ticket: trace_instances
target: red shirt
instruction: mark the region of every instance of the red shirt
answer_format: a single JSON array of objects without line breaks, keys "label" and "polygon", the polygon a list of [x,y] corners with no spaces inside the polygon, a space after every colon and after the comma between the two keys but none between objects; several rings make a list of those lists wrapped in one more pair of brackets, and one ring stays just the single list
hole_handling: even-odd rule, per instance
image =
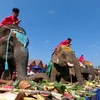
[{"label": "red shirt", "polygon": [[[13,24],[13,23],[18,21],[18,18],[14,18],[13,16],[9,16],[5,18],[4,18],[0,24],[0,27],[5,26],[3,25]],[[17,25],[18,25],[18,23],[14,24]]]},{"label": "red shirt", "polygon": [[84,56],[81,56],[79,59],[80,63],[81,62],[84,60]]},{"label": "red shirt", "polygon": [[70,44],[68,40],[63,40],[55,49],[55,50],[60,46],[62,46]]}]

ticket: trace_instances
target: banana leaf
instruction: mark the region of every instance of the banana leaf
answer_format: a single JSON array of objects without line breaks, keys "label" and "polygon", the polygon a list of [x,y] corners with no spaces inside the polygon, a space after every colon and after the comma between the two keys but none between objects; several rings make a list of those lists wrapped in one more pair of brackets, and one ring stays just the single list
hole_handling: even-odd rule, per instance
[{"label": "banana leaf", "polygon": [[29,81],[29,82],[31,86],[31,87],[35,87],[36,85],[37,84],[33,81]]},{"label": "banana leaf", "polygon": [[85,92],[86,96],[89,97],[96,95],[96,93],[90,92]]},{"label": "banana leaf", "polygon": [[72,90],[85,90],[82,86],[78,85],[77,85],[73,87],[72,86]]},{"label": "banana leaf", "polygon": [[40,83],[38,88],[40,89],[38,90],[42,90],[44,86],[48,83],[44,78]]},{"label": "banana leaf", "polygon": [[79,97],[81,98],[77,98],[74,100],[87,100],[83,97]]},{"label": "banana leaf", "polygon": [[73,97],[78,98],[80,98],[80,96],[75,93],[75,90],[71,90],[70,93],[71,93]]},{"label": "banana leaf", "polygon": [[46,69],[46,73],[49,77],[51,72],[52,66],[52,61],[50,61]]},{"label": "banana leaf", "polygon": [[54,86],[59,92],[63,94],[66,88],[67,87],[62,84],[57,82],[54,82]]}]

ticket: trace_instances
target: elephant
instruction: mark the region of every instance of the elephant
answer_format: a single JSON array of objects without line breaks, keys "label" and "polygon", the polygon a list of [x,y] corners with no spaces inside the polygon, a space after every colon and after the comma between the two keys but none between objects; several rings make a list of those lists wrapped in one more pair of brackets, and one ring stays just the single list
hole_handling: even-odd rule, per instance
[{"label": "elephant", "polygon": [[72,51],[67,51],[63,50],[61,46],[59,46],[58,49],[53,52],[51,56],[51,59],[53,67],[52,67],[50,75],[50,80],[53,81],[57,81],[62,83],[66,83],[67,80],[69,80],[69,75],[70,77],[69,70],[69,65],[71,68],[72,66],[75,71],[75,74],[77,78],[77,80],[80,84],[84,84],[83,76],[82,76],[79,62],[75,55]]},{"label": "elephant", "polygon": [[[29,56],[28,47],[29,39],[27,38],[25,30],[19,26],[13,25],[7,25],[0,28],[0,60],[1,60],[0,64],[2,68],[0,70],[1,74],[2,73],[0,77],[2,78],[0,79],[5,79],[6,81],[7,77],[8,74],[9,76],[9,72],[11,77],[13,72],[13,71],[17,70],[17,76],[18,80],[31,80],[36,81],[40,79],[43,79],[50,80],[48,76],[44,73],[37,73],[34,75],[32,75],[28,77],[27,74],[27,69]],[[5,69],[5,64],[6,60],[9,66],[8,69]],[[7,54],[7,45],[8,47],[8,57]],[[9,40],[8,38],[9,36]],[[8,42],[8,46],[7,44]]]},{"label": "elephant", "polygon": [[94,80],[95,79],[95,75],[100,77],[100,72],[96,71],[93,66],[93,64],[90,64],[86,63],[86,61],[81,62],[83,63],[83,64],[86,68],[86,69],[90,71],[90,73],[92,76],[91,80]]},{"label": "elephant", "polygon": [[[88,68],[79,61],[81,72],[82,75],[85,80],[92,80],[90,81],[94,80],[95,76],[94,72]],[[75,76],[74,74],[75,72],[73,69],[72,72],[73,70],[72,75]],[[93,77],[89,78],[89,76],[90,75]],[[72,78],[75,80],[75,77]]]}]

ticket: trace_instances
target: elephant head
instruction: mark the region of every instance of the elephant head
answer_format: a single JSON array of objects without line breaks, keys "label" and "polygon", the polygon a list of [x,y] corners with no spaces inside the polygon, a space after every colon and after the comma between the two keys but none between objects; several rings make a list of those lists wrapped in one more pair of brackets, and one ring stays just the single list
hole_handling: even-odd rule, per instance
[{"label": "elephant head", "polygon": [[[12,25],[7,25],[6,27],[2,27],[0,30],[0,39],[2,39],[2,41],[0,43],[0,57],[5,60],[6,48],[6,46],[9,33],[10,35],[11,30],[10,31],[7,27],[11,28],[10,29],[14,29],[14,31],[12,31],[10,38],[9,43],[8,56],[8,60],[11,59],[12,59],[11,61],[15,63],[16,71],[17,71],[17,75],[19,80],[26,80],[24,79],[29,80],[35,80],[43,78],[42,79],[44,78],[48,80],[49,80],[48,76],[44,73],[39,73],[32,76],[27,77],[27,69],[29,56],[28,47],[27,49],[28,38],[26,37],[26,33],[24,29],[18,26]],[[23,36],[20,40],[18,36],[21,34],[22,36],[23,33]],[[23,42],[25,42],[26,39],[27,41],[26,45],[24,45],[25,43],[23,45]],[[20,34],[16,34],[19,33],[20,33]],[[22,39],[23,41],[21,41]]]},{"label": "elephant head", "polygon": [[78,60],[75,55],[72,51],[65,51],[61,49],[63,48],[59,47],[57,51],[54,51],[53,55],[52,53],[52,58],[51,58],[53,62],[61,66],[62,68],[66,66],[67,68],[69,66],[74,68],[77,79],[80,84],[83,84],[84,83],[83,78],[81,72],[80,65]]}]

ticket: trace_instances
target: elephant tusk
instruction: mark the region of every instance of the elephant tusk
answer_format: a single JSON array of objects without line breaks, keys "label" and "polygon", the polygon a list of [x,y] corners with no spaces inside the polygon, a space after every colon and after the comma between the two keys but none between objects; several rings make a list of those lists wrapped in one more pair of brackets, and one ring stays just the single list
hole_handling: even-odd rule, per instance
[{"label": "elephant tusk", "polygon": [[84,68],[86,68],[83,64],[79,61],[80,66]]},{"label": "elephant tusk", "polygon": [[59,59],[57,57],[57,65],[59,63]]},{"label": "elephant tusk", "polygon": [[66,64],[71,67],[75,66],[73,65],[75,64],[72,64],[69,62]]}]

